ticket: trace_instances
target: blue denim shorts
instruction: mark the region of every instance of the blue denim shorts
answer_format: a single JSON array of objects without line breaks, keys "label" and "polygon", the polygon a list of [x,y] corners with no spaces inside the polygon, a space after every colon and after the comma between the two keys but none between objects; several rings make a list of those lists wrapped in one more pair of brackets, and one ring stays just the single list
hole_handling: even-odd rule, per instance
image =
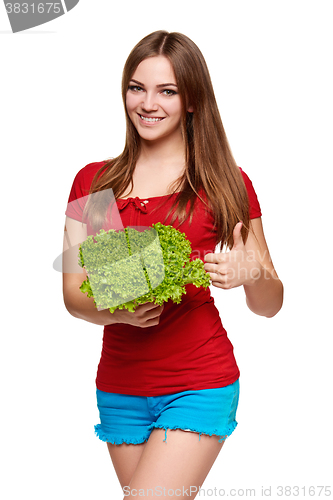
[{"label": "blue denim shorts", "polygon": [[154,397],[147,397],[106,392],[96,389],[97,403],[101,423],[95,426],[95,433],[100,440],[114,444],[138,444],[147,441],[154,428],[165,428],[165,442],[167,438],[167,429],[179,429],[199,433],[199,442],[201,434],[214,435],[220,436],[219,442],[223,442],[233,431],[237,425],[237,421],[235,420],[239,397],[239,379],[232,384],[221,388],[198,390],[191,390]]}]

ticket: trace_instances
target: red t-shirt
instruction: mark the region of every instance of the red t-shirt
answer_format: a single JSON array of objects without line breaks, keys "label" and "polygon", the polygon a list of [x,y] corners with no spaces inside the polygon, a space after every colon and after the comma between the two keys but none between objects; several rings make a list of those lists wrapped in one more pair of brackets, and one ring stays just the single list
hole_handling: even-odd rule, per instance
[{"label": "red t-shirt", "polygon": [[[103,345],[95,384],[100,391],[149,397],[191,390],[197,390],[222,387],[234,383],[239,377],[240,373],[233,352],[233,347],[224,328],[209,287],[205,290],[189,283],[180,304],[176,304],[170,299],[166,302],[158,325],[144,328],[123,324],[104,325]],[[141,199],[137,198],[118,199],[116,203],[123,226],[150,226],[158,221],[169,225],[172,215],[164,222],[166,216],[174,200],[175,193],[170,199],[166,196]],[[204,261],[204,255],[214,251],[217,246],[213,215],[197,196],[191,226],[188,219],[178,227],[178,218],[173,225],[185,234],[191,243],[192,250],[191,259],[200,258]],[[71,218],[82,221],[82,213],[92,180],[96,172],[106,162],[95,162],[87,165],[77,173],[70,193],[66,215]],[[257,197],[249,177],[240,168],[249,196],[250,219],[262,216]],[[95,234],[87,222],[88,235]],[[160,205],[159,209],[151,213],[152,209]]]}]

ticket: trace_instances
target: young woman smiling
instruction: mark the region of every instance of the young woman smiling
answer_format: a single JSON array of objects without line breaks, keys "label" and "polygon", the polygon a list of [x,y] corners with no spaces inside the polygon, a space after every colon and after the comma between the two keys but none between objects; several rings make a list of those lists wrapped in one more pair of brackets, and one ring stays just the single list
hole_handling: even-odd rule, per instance
[{"label": "young woman smiling", "polygon": [[[250,179],[237,165],[230,150],[219,113],[206,63],[198,47],[187,37],[179,33],[157,31],[147,36],[134,47],[125,64],[122,83],[122,93],[126,116],[126,141],[123,153],[116,158],[86,165],[75,177],[70,194],[66,217],[64,250],[68,249],[67,240],[77,245],[103,225],[108,208],[102,191],[112,189],[123,225],[150,226],[157,221],[173,225],[185,234],[191,243],[193,254],[203,260],[213,286],[224,289],[243,286],[248,307],[257,314],[272,318],[283,305],[283,286],[273,266],[263,231],[260,206]],[[169,301],[160,306],[150,303],[139,305],[135,312],[117,309],[112,315],[108,310],[97,311],[93,302],[80,292],[79,287],[85,277],[78,267],[76,272],[63,272],[63,291],[66,308],[75,317],[104,326],[103,347],[96,379],[96,391],[101,423],[95,426],[97,437],[106,442],[120,485],[127,488],[125,498],[134,498],[140,489],[165,488],[179,498],[194,498],[217,457],[226,439],[237,426],[236,415],[239,393],[239,371],[230,342],[209,290],[188,285],[180,305]],[[214,251],[217,244],[227,245],[230,251],[225,253]],[[85,196],[100,193],[99,198]]]}]

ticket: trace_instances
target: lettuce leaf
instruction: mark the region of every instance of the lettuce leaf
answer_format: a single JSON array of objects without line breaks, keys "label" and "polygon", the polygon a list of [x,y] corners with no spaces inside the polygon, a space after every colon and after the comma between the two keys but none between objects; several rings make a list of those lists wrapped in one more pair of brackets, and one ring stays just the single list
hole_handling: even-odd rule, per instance
[{"label": "lettuce leaf", "polygon": [[112,314],[117,309],[127,309],[133,312],[138,305],[149,301],[159,305],[170,299],[179,304],[183,294],[186,294],[185,285],[192,284],[199,288],[201,286],[206,289],[210,284],[210,275],[204,269],[204,262],[198,258],[190,262],[191,245],[185,234],[170,225],[166,226],[159,222],[144,231],[138,231],[131,227],[118,231],[112,229],[107,232],[102,229],[96,236],[89,236],[79,247],[79,265],[85,268],[88,277],[80,287],[81,291],[94,299],[95,306],[100,309],[109,309]]}]

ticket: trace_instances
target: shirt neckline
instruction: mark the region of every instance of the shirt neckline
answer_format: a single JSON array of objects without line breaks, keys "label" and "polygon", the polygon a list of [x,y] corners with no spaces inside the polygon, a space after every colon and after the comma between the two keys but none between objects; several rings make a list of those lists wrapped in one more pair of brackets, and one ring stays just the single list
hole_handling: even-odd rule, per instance
[{"label": "shirt neckline", "polygon": [[137,197],[119,198],[116,200],[119,201],[125,200],[138,198],[141,201],[145,200],[149,200],[163,198],[173,196],[180,193],[181,192],[175,192],[170,194],[159,196],[150,197],[140,198],[136,196]]}]

